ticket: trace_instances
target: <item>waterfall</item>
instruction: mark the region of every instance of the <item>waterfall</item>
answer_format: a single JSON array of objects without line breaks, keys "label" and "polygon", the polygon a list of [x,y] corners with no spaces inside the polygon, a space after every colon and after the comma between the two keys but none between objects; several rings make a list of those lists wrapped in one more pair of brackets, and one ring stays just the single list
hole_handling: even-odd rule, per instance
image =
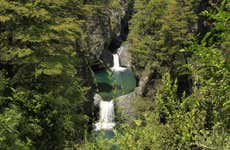
[{"label": "waterfall", "polygon": [[102,129],[107,130],[112,130],[115,125],[114,121],[113,123],[114,117],[114,105],[113,100],[109,101],[105,101],[101,100],[100,103],[100,115],[99,122],[94,125],[96,126],[95,130],[98,131]]},{"label": "waterfall", "polygon": [[120,66],[119,58],[118,54],[113,54],[114,64],[113,68],[114,67],[115,68],[119,68]]},{"label": "waterfall", "polygon": [[[130,90],[128,87],[129,86],[135,87],[136,84],[134,76],[133,77],[130,73],[132,72],[128,69],[120,66],[119,54],[119,50],[118,53],[114,54],[113,55],[113,66],[111,69],[113,73],[113,75],[112,77],[116,84],[116,86],[122,87],[120,88],[122,89],[117,89],[116,88],[117,92],[121,92],[121,90],[127,91],[131,91]],[[106,130],[112,131],[115,125],[114,118],[114,102],[113,100],[109,101],[105,101],[101,98],[100,97],[99,107],[100,109],[99,120],[95,125],[95,130],[97,131],[102,130]],[[121,47],[120,50],[121,51],[123,47]],[[130,80],[130,78],[132,79],[134,80]],[[134,84],[134,85],[132,84],[133,82]],[[97,98],[97,97],[98,96],[94,97]],[[124,84],[125,82],[125,86]],[[132,90],[134,89],[130,89]]]},{"label": "waterfall", "polygon": [[113,54],[113,64],[114,64],[112,68],[111,67],[112,71],[123,71],[127,69],[125,68],[120,66],[119,55],[117,54]]}]

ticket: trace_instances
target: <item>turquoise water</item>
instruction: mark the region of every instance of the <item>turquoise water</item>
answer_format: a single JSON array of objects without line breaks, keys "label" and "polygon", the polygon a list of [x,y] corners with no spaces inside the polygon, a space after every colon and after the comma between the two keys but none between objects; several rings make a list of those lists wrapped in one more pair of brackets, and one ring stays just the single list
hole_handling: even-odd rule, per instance
[{"label": "turquoise water", "polygon": [[110,100],[116,97],[127,94],[134,90],[134,89],[136,86],[136,79],[134,75],[130,69],[127,69],[123,71],[116,71],[112,72],[107,70],[103,70],[101,71],[95,72],[95,78],[98,85],[98,89],[99,89],[98,93],[106,100]]}]

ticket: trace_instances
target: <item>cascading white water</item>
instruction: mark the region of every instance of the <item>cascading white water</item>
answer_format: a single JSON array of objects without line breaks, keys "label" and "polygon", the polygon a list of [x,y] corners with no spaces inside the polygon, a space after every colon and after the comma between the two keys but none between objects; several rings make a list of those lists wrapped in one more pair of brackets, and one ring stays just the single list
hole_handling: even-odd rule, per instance
[{"label": "cascading white water", "polygon": [[119,68],[120,66],[119,58],[118,54],[113,54],[114,62],[114,68]]},{"label": "cascading white water", "polygon": [[100,104],[100,115],[99,122],[94,125],[96,126],[95,130],[98,131],[103,129],[104,130],[112,130],[115,125],[114,121],[113,123],[114,117],[114,105],[113,100],[109,101],[102,101],[101,99]]},{"label": "cascading white water", "polygon": [[120,66],[119,57],[119,55],[117,54],[113,54],[113,62],[114,64],[112,68],[111,67],[112,71],[123,71],[127,69],[125,68]]},{"label": "cascading white water", "polygon": [[[99,120],[95,125],[95,129],[96,131],[103,130],[111,130],[113,129],[115,125],[114,118],[114,104],[113,100],[109,101],[106,101],[100,100],[100,105],[99,103],[100,111]],[[119,55],[117,54],[113,54],[113,62],[114,64],[112,68],[113,74],[117,75],[113,78],[115,78],[118,81],[116,82],[121,82],[120,80],[116,78],[116,76],[117,76],[120,77],[119,75],[123,75],[121,74],[126,72],[124,71],[128,69],[127,68],[121,67],[120,64],[119,59]]]}]

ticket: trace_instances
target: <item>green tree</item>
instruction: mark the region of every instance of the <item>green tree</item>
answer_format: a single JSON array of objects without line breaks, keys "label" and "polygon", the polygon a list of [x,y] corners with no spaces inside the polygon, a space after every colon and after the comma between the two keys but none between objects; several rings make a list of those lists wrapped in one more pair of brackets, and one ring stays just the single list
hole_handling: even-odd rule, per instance
[{"label": "green tree", "polygon": [[[80,62],[76,54],[80,49],[81,37],[83,33],[80,27],[82,22],[79,18],[82,18],[82,5],[80,1],[69,0],[59,1],[11,1],[1,0],[0,13],[0,69],[5,71],[6,79],[0,81],[4,84],[7,80],[7,85],[1,86],[1,108],[2,112],[12,105],[16,106],[18,112],[20,117],[19,121],[15,123],[15,127],[18,136],[15,136],[16,140],[26,144],[28,138],[31,143],[31,148],[34,147],[37,149],[63,149],[65,145],[71,146],[75,141],[79,142],[84,135],[88,122],[87,117],[83,108],[85,99],[84,95],[85,91],[80,84],[80,79],[77,77],[78,73],[76,69]],[[10,117],[11,114],[6,111],[6,116]],[[12,113],[16,111],[13,106]]]}]

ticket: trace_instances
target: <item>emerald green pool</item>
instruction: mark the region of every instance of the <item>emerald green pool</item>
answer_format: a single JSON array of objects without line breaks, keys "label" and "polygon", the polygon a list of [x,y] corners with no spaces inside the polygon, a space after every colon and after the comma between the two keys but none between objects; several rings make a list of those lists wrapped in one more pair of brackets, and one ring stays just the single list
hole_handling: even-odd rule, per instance
[{"label": "emerald green pool", "polygon": [[118,71],[112,71],[104,70],[96,72],[95,73],[95,78],[98,85],[98,89],[99,89],[98,93],[106,100],[110,100],[116,97],[127,94],[134,90],[134,89],[136,86],[136,79],[134,75],[130,69],[124,69],[126,70]]}]

